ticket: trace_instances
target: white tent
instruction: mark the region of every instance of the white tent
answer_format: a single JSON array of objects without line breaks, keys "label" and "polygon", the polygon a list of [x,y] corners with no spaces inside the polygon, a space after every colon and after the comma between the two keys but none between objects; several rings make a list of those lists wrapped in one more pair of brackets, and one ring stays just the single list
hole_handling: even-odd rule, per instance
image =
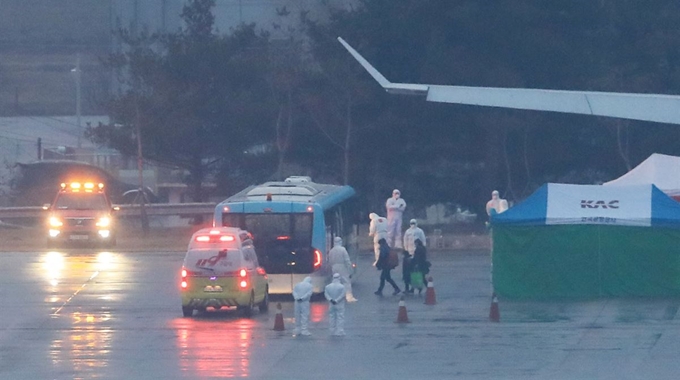
[{"label": "white tent", "polygon": [[669,196],[678,199],[680,198],[680,157],[654,153],[634,168],[620,177],[611,181],[605,183],[602,185],[628,185],[653,184]]}]

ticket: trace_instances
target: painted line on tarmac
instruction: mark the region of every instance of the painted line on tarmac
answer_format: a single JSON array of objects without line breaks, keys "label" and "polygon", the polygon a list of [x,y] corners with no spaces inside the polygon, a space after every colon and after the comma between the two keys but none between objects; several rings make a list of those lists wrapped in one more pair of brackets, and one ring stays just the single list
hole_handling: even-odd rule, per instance
[{"label": "painted line on tarmac", "polygon": [[55,312],[51,314],[53,316],[57,316],[64,307],[82,290],[101,272],[97,271],[92,274],[92,275],[86,282],[81,285],[81,287],[72,294]]}]

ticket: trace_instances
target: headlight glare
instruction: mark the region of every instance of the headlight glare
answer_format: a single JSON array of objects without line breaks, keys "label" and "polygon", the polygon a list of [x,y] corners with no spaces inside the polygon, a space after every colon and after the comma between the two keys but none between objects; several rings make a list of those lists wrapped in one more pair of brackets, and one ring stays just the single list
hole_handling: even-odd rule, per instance
[{"label": "headlight glare", "polygon": [[63,226],[63,222],[57,217],[53,217],[55,216],[49,218],[49,225],[52,227],[59,227]]},{"label": "headlight glare", "polygon": [[100,217],[96,224],[97,227],[107,227],[110,225],[110,221],[111,222],[109,217]]}]

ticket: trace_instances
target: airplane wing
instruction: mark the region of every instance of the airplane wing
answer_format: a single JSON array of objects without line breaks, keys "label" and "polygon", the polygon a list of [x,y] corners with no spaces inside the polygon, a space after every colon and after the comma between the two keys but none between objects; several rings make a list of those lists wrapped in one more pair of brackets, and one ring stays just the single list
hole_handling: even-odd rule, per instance
[{"label": "airplane wing", "polygon": [[510,88],[476,87],[398,83],[391,83],[342,38],[338,37],[339,41],[377,82],[390,94],[413,95],[424,96],[427,101],[471,105],[582,114],[675,124],[680,124],[680,96],[657,94],[623,93]]}]

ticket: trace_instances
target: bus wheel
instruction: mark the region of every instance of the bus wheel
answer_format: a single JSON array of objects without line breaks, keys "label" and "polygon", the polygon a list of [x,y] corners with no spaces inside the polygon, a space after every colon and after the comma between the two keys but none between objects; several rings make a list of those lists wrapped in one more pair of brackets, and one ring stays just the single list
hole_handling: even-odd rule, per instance
[{"label": "bus wheel", "polygon": [[268,286],[265,290],[265,293],[264,298],[260,304],[258,305],[260,313],[261,312],[267,312],[269,307],[269,297]]},{"label": "bus wheel", "polygon": [[184,317],[191,317],[193,314],[193,308],[189,307],[182,306],[182,312]]}]

